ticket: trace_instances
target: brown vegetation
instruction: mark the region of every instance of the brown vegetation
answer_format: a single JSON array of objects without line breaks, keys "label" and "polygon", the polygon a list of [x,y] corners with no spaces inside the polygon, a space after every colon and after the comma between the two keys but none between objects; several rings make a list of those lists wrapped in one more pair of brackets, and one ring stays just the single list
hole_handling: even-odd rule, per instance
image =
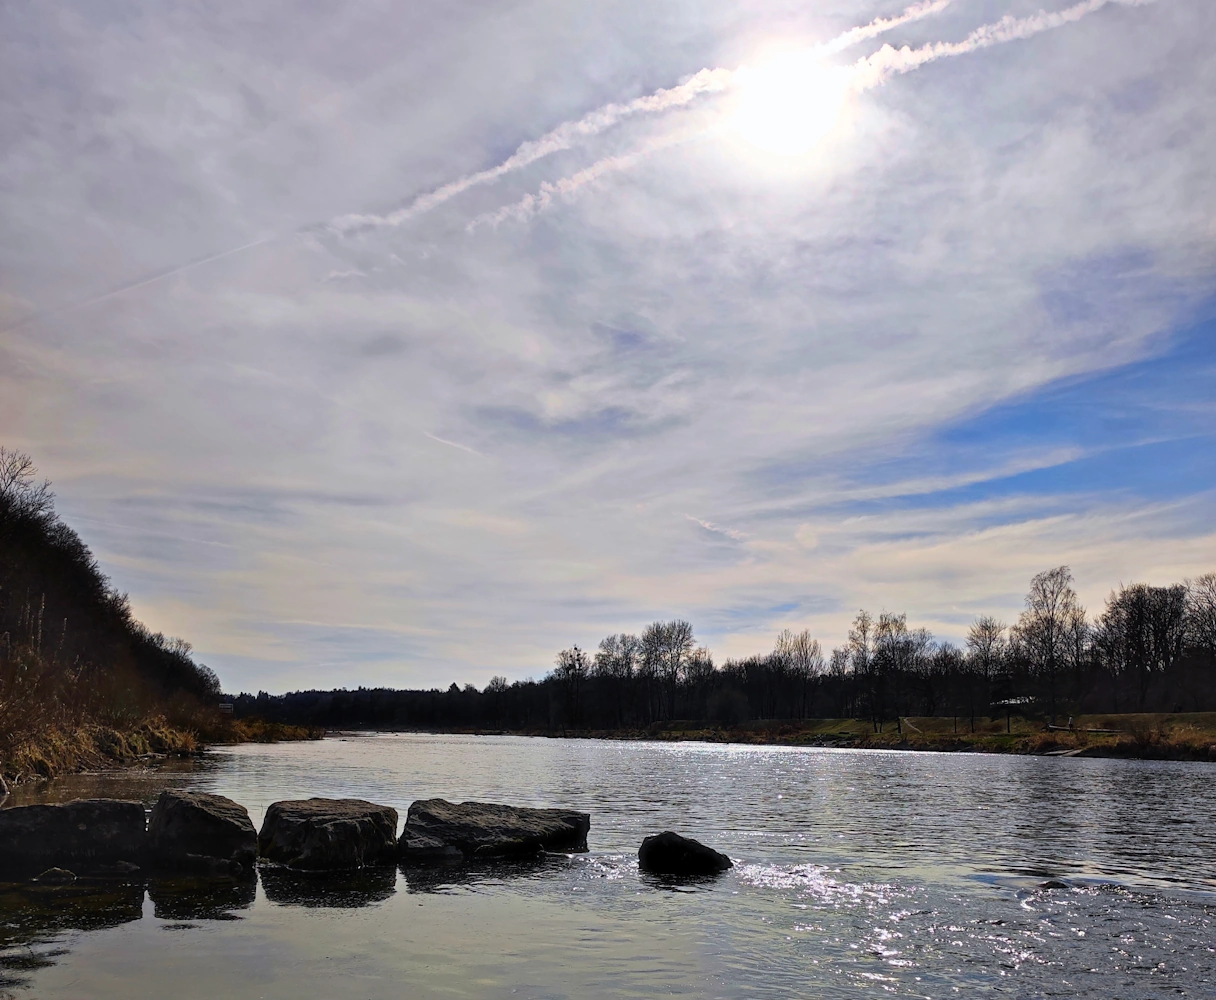
[{"label": "brown vegetation", "polygon": [[687,721],[657,723],[640,730],[615,730],[569,734],[589,737],[670,741],[698,741],[748,744],[998,753],[1039,754],[1185,760],[1216,760],[1216,713],[1153,714],[1083,716],[1075,719],[1073,730],[1046,728],[1042,722],[1019,717],[977,720],[975,731],[948,718],[932,717],[901,718],[898,725],[878,734],[868,723],[850,719],[779,720],[726,726]]},{"label": "brown vegetation", "polygon": [[48,483],[38,481],[29,457],[0,447],[0,773],[17,781],[125,764],[151,754],[190,753],[206,742],[306,738],[310,728],[227,718],[219,711],[220,685],[214,673],[192,659],[190,643],[152,632],[133,618],[127,598],[112,587],[80,537],[57,517]]}]

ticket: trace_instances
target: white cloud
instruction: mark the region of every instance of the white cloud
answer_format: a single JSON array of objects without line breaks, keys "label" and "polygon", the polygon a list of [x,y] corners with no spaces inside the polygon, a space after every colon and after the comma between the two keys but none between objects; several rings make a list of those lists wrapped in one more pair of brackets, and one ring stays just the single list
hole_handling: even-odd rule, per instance
[{"label": "white cloud", "polygon": [[[1084,491],[974,501],[963,489],[1091,453],[1064,442],[1001,444],[962,455],[940,432],[996,403],[1143,357],[1212,290],[1215,129],[1216,62],[1207,48],[1216,10],[1198,0],[1166,0],[1140,9],[1114,3],[1056,31],[900,76],[851,100],[838,127],[810,157],[774,159],[714,131],[697,143],[670,140],[711,126],[724,94],[625,115],[401,221],[339,236],[322,228],[218,257],[219,251],[372,206],[408,205],[517,156],[527,142],[608,105],[625,109],[702,66],[736,66],[776,43],[810,48],[862,21],[898,16],[897,4],[793,6],[761,14],[730,4],[636,7],[608,24],[594,10],[528,2],[470,24],[437,3],[412,12],[361,2],[340,16],[273,6],[236,29],[202,5],[165,3],[97,32],[81,7],[8,9],[0,19],[1,66],[25,107],[4,123],[0,307],[6,319],[41,318],[0,334],[0,439],[29,449],[56,484],[64,509],[153,627],[183,633],[234,688],[471,680],[544,673],[556,648],[673,613],[689,616],[720,656],[767,646],[776,627],[803,622],[836,642],[856,606],[903,608],[946,635],[979,608],[1012,616],[1031,572],[1069,561],[1091,605],[1118,579],[1179,577],[1213,567],[1209,496],[1151,502]],[[964,2],[891,30],[893,52],[957,38],[1026,5]],[[600,163],[621,163],[517,224],[465,230],[469,220],[551,189]],[[949,491],[935,509],[910,509],[906,498]],[[14,39],[38,37],[41,66]],[[144,282],[209,254],[208,263]]]}]

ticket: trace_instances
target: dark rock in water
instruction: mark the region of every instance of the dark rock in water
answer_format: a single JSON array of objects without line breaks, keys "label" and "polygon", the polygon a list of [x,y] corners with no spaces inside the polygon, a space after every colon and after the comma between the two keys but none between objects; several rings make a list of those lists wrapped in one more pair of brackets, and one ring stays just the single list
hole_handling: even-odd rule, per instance
[{"label": "dark rock in water", "polygon": [[142,861],[146,846],[145,816],[143,807],[139,802],[108,799],[84,799],[61,804],[37,804],[0,810],[0,876],[24,877],[52,867],[69,867],[76,872],[87,871],[124,861],[137,864]]},{"label": "dark rock in water", "polygon": [[1040,888],[1047,889],[1068,889],[1072,887],[1065,881],[1057,879],[1050,879],[1040,884]]},{"label": "dark rock in water", "polygon": [[119,861],[112,864],[104,865],[100,865],[96,867],[96,873],[103,875],[130,875],[140,872],[142,868],[138,865],[127,861]]},{"label": "dark rock in water", "polygon": [[33,881],[44,884],[57,885],[69,884],[76,881],[77,876],[69,870],[57,867],[53,867],[39,874]]},{"label": "dark rock in water", "polygon": [[702,875],[719,873],[732,867],[732,861],[726,856],[693,839],[687,838],[670,831],[645,838],[638,852],[640,869],[657,874],[680,875]]},{"label": "dark rock in water", "polygon": [[403,861],[474,858],[535,854],[542,851],[586,851],[590,814],[567,810],[530,808],[488,803],[470,802],[455,804],[442,799],[418,800],[410,806],[400,842],[400,855]]},{"label": "dark rock in water", "polygon": [[257,855],[257,835],[245,807],[223,796],[199,792],[163,791],[152,809],[148,827],[149,850],[158,867],[205,873],[219,873],[227,869],[252,867]]},{"label": "dark rock in water", "polygon": [[332,870],[353,869],[393,859],[396,854],[396,831],[398,816],[395,809],[361,800],[312,798],[304,800],[274,802],[268,809],[258,839],[258,852],[261,857],[290,867],[309,870]]}]

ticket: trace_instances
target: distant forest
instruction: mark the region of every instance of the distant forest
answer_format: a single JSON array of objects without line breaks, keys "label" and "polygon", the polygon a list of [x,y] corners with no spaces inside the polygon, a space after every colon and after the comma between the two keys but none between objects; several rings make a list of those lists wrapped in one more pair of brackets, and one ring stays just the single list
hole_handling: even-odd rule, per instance
[{"label": "distant forest", "polygon": [[1069,567],[1061,566],[1034,576],[1017,622],[1010,624],[986,616],[975,619],[961,648],[907,622],[905,614],[858,612],[844,645],[826,652],[809,632],[782,631],[771,651],[716,665],[686,620],[656,621],[637,635],[625,633],[604,637],[593,654],[577,646],[558,652],[553,669],[542,679],[513,682],[497,676],[482,691],[471,685],[429,690],[371,689],[244,694],[234,699],[235,715],[337,728],[486,729],[532,732],[634,730],[677,720],[730,726],[750,721],[849,718],[870,720],[876,733],[908,716],[953,716],[974,730],[978,720],[1015,715],[1046,720],[1091,713],[1216,711],[1216,573],[1162,588],[1137,583],[1112,590],[1102,611],[1092,619],[1078,601]]},{"label": "distant forest", "polygon": [[115,590],[80,537],[57,516],[49,482],[40,480],[28,455],[0,447],[0,764],[31,742],[46,743],[91,723],[126,728],[153,717],[199,730],[217,712],[220,684],[214,672],[192,660],[189,643],[152,632],[134,618],[127,597]]}]

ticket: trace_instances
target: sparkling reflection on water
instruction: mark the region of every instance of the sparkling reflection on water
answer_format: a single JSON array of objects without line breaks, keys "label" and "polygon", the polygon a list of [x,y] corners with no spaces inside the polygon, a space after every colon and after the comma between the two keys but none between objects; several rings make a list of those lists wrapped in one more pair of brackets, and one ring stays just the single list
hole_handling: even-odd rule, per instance
[{"label": "sparkling reflection on water", "polygon": [[[219,750],[192,765],[145,773],[66,779],[20,800],[105,794],[151,801],[166,784],[221,792],[247,805],[256,824],[274,799],[314,796],[361,796],[405,810],[412,800],[432,796],[583,808],[593,814],[589,854],[473,867],[365,871],[352,876],[306,878],[267,868],[252,883],[174,881],[0,890],[0,993],[46,997],[596,997],[676,995],[697,997],[882,996],[1212,996],[1216,973],[1215,771],[1206,764],[458,736],[383,735]],[[639,874],[634,854],[642,836],[668,827],[700,837],[737,859],[733,871],[710,881],[676,883]]]}]

